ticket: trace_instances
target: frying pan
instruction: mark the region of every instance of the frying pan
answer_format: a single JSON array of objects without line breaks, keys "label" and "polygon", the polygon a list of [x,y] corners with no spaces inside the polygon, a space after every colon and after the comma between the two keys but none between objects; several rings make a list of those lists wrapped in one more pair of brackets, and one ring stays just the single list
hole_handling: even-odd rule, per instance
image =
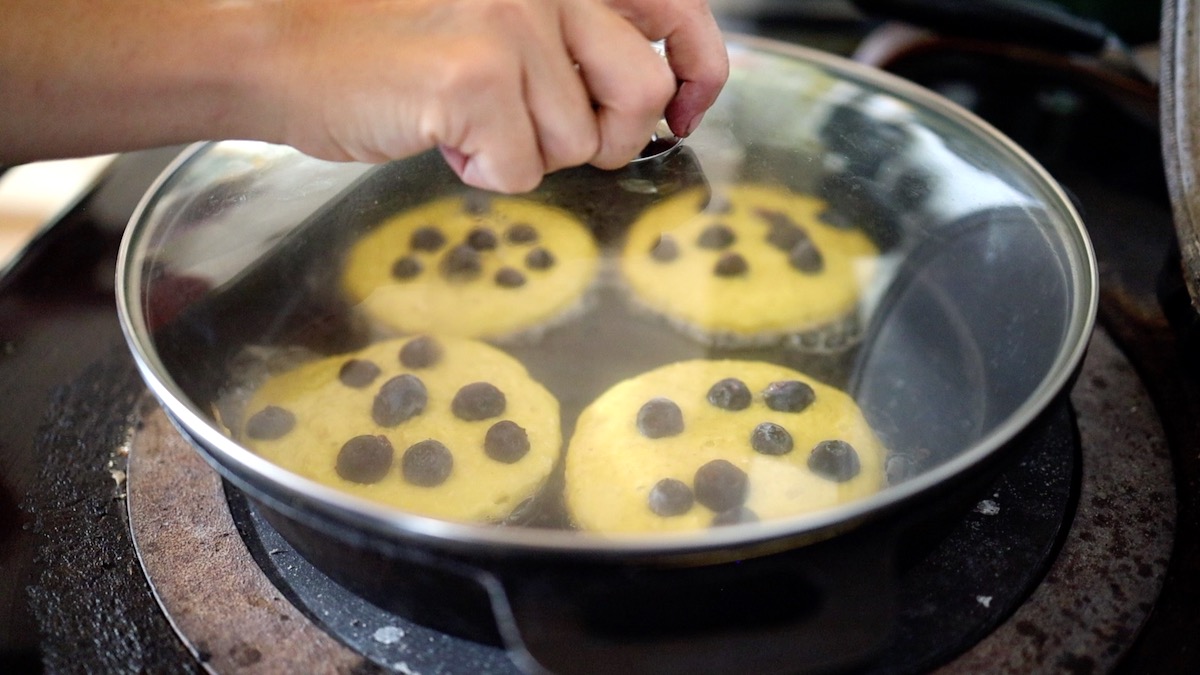
[{"label": "frying pan", "polygon": [[[434,153],[379,166],[320,163],[287,148],[243,142],[201,143],[165,171],[132,218],[119,260],[119,310],[127,338],[144,378],[179,430],[317,568],[374,603],[442,630],[506,647],[529,671],[579,672],[785,672],[838,669],[861,663],[883,642],[894,615],[894,574],[905,542],[925,539],[947,515],[970,503],[1070,385],[1094,322],[1097,298],[1095,260],[1083,225],[1056,183],[1021,150],[971,114],[911,84],[825,54],[754,38],[731,37],[732,79],[700,130],[668,156],[613,172],[582,168],[558,172],[525,198],[578,215],[606,256],[617,248],[639,213],[692,190],[717,198],[730,184],[755,183],[824,200],[831,220],[861,230],[879,251],[855,316],[860,327],[836,340],[735,344],[705,342],[632,309],[615,278],[596,286],[585,311],[527,340],[499,343],[561,400],[564,438],[582,409],[609,385],[662,364],[697,358],[761,359],[794,368],[850,393],[887,449],[888,486],[867,497],[793,516],[664,535],[598,535],[574,530],[562,513],[560,471],[515,524],[485,525],[440,520],[381,506],[282,469],[240,445],[223,427],[263,370],[293,358],[353,352],[379,337],[339,284],[345,250],[391,215],[442,197],[467,194]],[[590,338],[619,326],[624,337],[617,346]]]}]

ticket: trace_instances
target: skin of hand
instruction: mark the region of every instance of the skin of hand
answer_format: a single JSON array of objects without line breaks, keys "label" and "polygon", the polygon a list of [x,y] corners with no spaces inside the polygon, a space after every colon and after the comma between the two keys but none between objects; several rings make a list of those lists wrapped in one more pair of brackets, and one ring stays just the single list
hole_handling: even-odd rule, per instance
[{"label": "skin of hand", "polygon": [[[466,184],[507,193],[531,190],[550,171],[586,163],[608,169],[623,166],[641,150],[664,113],[675,134],[691,134],[729,75],[722,38],[705,0],[164,0],[155,4],[137,0],[11,1],[0,37],[0,135],[0,162],[122,150],[203,139],[240,138],[286,143],[321,159],[376,162],[405,157],[437,147]],[[651,47],[650,40],[665,40],[666,62]]]}]

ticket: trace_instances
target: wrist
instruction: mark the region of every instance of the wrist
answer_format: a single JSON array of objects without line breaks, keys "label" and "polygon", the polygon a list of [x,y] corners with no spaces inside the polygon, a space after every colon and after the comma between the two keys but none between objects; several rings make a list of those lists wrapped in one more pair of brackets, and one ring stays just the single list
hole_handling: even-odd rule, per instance
[{"label": "wrist", "polygon": [[274,0],[246,0],[230,2],[196,2],[185,11],[194,12],[194,30],[181,30],[182,43],[166,47],[167,53],[174,55],[174,62],[161,64],[154,79],[162,83],[162,92],[168,100],[176,102],[188,127],[179,129],[186,140],[250,139],[272,142],[282,142],[282,72],[280,54],[282,2]]}]

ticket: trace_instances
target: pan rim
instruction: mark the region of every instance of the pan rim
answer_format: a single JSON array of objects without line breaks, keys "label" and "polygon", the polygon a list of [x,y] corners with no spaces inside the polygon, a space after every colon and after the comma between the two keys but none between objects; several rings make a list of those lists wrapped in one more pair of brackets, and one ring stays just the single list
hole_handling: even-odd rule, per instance
[{"label": "pan rim", "polygon": [[605,535],[572,531],[468,524],[409,514],[353,496],[286,471],[246,449],[218,431],[184,394],[156,355],[142,305],[140,271],[130,267],[147,241],[146,216],[170,179],[221,141],[192,144],[158,176],[133,212],[123,238],[117,262],[116,297],[120,326],[142,377],[175,425],[201,450],[206,460],[240,488],[278,504],[315,506],[321,520],[358,527],[383,537],[469,550],[486,550],[493,555],[528,552],[580,555],[677,555],[724,550],[766,549],[825,538],[875,518],[945,484],[989,458],[1031,424],[1068,385],[1084,355],[1096,319],[1099,295],[1096,255],[1081,219],[1060,185],[1026,151],[975,114],[907,80],[832,54],[767,38],[730,34],[726,40],[739,48],[790,57],[815,64],[840,77],[863,82],[939,114],[990,141],[1019,164],[1058,203],[1054,204],[1067,218],[1062,227],[1071,261],[1076,300],[1066,323],[1065,338],[1045,376],[1025,401],[984,437],[954,457],[902,483],[845,504],[798,516],[691,532]]}]

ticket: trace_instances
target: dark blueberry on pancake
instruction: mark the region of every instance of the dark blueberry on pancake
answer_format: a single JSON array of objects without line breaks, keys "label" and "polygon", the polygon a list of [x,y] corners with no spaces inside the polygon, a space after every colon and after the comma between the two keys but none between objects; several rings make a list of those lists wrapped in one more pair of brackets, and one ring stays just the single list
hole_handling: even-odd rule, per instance
[{"label": "dark blueberry on pancake", "polygon": [[374,400],[372,410],[372,419],[381,426],[394,427],[418,415],[424,410],[428,397],[424,383],[418,378],[410,374],[403,374],[392,378],[384,383]]},{"label": "dark blueberry on pancake", "polygon": [[495,386],[486,382],[476,382],[464,386],[457,392],[451,404],[452,411],[455,416],[465,421],[477,421],[499,416],[506,410],[506,396]]},{"label": "dark blueberry on pancake", "polygon": [[756,426],[751,435],[751,446],[756,452],[767,455],[783,455],[793,450],[793,440],[791,435],[783,426],[770,422],[763,422]]},{"label": "dark blueberry on pancake", "polygon": [[338,376],[340,381],[346,386],[361,389],[371,384],[381,373],[381,369],[373,361],[362,359],[351,359],[346,361],[340,369]]},{"label": "dark blueberry on pancake", "polygon": [[648,401],[639,409],[636,420],[638,429],[645,437],[653,439],[662,438],[677,435],[684,430],[684,424],[681,410],[675,402],[665,398],[658,397]]},{"label": "dark blueberry on pancake", "polygon": [[448,448],[438,440],[428,439],[417,443],[409,447],[405,452],[401,461],[401,474],[408,483],[423,487],[434,487],[443,483],[449,476],[453,467],[453,458]]},{"label": "dark blueberry on pancake", "polygon": [[383,479],[391,467],[395,450],[386,436],[376,435],[362,435],[352,438],[343,445],[337,456],[335,468],[338,475],[348,481],[361,484],[375,483]]},{"label": "dark blueberry on pancake", "polygon": [[810,385],[803,382],[795,380],[772,382],[764,390],[762,395],[765,403],[772,410],[783,412],[801,412],[815,401],[815,393]]},{"label": "dark blueberry on pancake", "polygon": [[508,464],[515,463],[525,456],[531,447],[526,430],[511,420],[503,420],[492,425],[485,436],[484,449],[487,456],[494,460]]},{"label": "dark blueberry on pancake", "polygon": [[746,473],[727,460],[715,459],[701,466],[696,472],[693,483],[696,500],[703,505],[718,513],[742,505],[745,501],[748,491],[748,477]]},{"label": "dark blueberry on pancake", "polygon": [[752,395],[745,383],[736,378],[725,378],[714,384],[709,390],[706,399],[714,406],[727,410],[735,411],[747,408],[751,404]]},{"label": "dark blueberry on pancake", "polygon": [[277,406],[270,406],[250,417],[246,425],[246,433],[248,437],[258,440],[273,440],[281,438],[293,429],[296,421],[294,415],[289,411]]},{"label": "dark blueberry on pancake", "polygon": [[426,226],[417,229],[412,234],[410,240],[410,246],[413,251],[435,252],[444,246],[446,242],[445,236],[438,228],[431,226]]},{"label": "dark blueberry on pancake", "polygon": [[427,336],[420,336],[407,341],[399,352],[399,362],[407,368],[414,369],[428,368],[439,362],[442,357],[442,348],[434,338]]},{"label": "dark blueberry on pancake", "polygon": [[807,462],[808,468],[821,477],[837,482],[845,482],[855,477],[860,472],[860,462],[856,451],[850,444],[840,440],[827,440],[819,443],[814,447]]},{"label": "dark blueberry on pancake", "polygon": [[649,493],[648,502],[650,510],[659,516],[668,517],[684,514],[691,509],[695,500],[691,488],[685,483],[676,479],[664,478],[656,483]]}]

